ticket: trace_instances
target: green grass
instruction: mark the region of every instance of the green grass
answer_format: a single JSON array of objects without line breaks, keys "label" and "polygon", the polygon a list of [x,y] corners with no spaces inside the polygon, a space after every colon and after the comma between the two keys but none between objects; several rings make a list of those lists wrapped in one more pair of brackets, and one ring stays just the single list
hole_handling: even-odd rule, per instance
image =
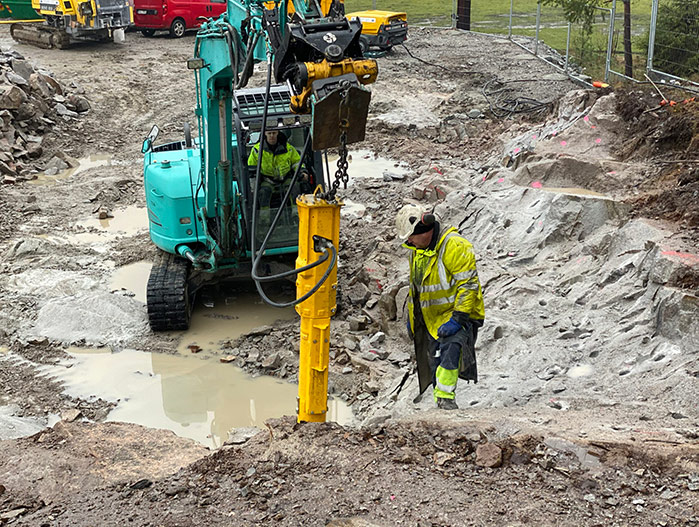
[{"label": "green grass", "polygon": [[[607,12],[603,20],[601,12],[591,37],[585,41],[579,27],[574,27],[571,36],[571,60],[586,67],[587,73],[597,78],[603,74],[604,69],[609,18]],[[422,0],[376,0],[376,9],[408,12],[408,24],[443,26],[449,27],[451,23],[452,1]],[[510,0],[472,0],[471,15],[472,30],[491,34],[508,34]],[[567,32],[567,23],[560,9],[542,5],[539,39],[564,55],[566,46]],[[634,34],[633,45],[635,67],[640,73],[645,65],[645,49],[643,36],[647,31],[650,19],[652,0],[632,0],[632,30]],[[537,0],[515,0],[513,12],[513,35],[535,36]],[[617,0],[617,17],[615,27],[615,50],[620,56],[623,52],[623,2]],[[346,0],[345,5],[347,12],[371,9],[374,0]],[[615,71],[623,71],[623,65],[614,66]]]}]

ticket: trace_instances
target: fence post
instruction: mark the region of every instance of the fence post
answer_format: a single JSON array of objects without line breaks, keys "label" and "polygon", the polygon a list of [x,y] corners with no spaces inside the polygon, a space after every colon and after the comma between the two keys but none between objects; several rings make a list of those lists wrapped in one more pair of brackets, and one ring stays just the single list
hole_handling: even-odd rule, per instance
[{"label": "fence post", "polygon": [[568,21],[567,30],[566,52],[565,59],[565,63],[564,70],[567,74],[569,64],[570,46],[571,32],[572,24]]},{"label": "fence post", "polygon": [[514,0],[511,0],[510,3],[509,21],[508,32],[508,39],[511,39],[512,35],[513,10]]},{"label": "fence post", "polygon": [[650,77],[650,73],[653,69],[654,47],[656,34],[656,30],[658,10],[659,0],[653,0],[649,33],[648,55],[647,62],[646,70]]},{"label": "fence post", "polygon": [[541,9],[541,1],[539,0],[537,3],[536,24],[535,43],[535,48],[534,52],[535,56],[538,56],[539,36],[540,31]]},{"label": "fence post", "polygon": [[613,53],[613,46],[615,25],[616,9],[616,0],[613,0],[611,9],[610,10],[610,20],[609,33],[607,53],[605,69],[605,82],[609,81],[609,75],[611,68],[611,64]]}]

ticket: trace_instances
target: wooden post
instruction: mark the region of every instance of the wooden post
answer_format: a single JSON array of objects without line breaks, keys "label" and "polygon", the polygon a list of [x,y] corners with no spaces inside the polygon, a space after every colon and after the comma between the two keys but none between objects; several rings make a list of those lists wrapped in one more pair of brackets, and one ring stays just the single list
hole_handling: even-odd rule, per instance
[{"label": "wooden post", "polygon": [[471,0],[457,0],[457,16],[456,27],[459,29],[469,30],[471,29],[470,25],[471,19],[470,15],[471,11]]}]

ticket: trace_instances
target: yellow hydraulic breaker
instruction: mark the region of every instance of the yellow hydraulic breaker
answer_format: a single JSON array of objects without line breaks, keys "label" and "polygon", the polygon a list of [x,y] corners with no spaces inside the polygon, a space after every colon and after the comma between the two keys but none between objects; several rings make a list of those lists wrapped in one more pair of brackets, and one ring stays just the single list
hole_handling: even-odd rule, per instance
[{"label": "yellow hydraulic breaker", "polygon": [[[330,330],[330,318],[336,310],[337,270],[337,258],[328,257],[326,261],[297,275],[297,299],[307,294],[320,283],[330,264],[333,267],[326,279],[316,292],[295,307],[301,319],[298,407],[297,416],[298,422],[322,422],[326,421]],[[299,229],[298,256],[296,262],[297,269],[313,263],[331,250],[337,251],[339,240],[340,210],[342,203],[335,201],[329,202],[313,194],[298,196],[296,203],[299,217]]]}]

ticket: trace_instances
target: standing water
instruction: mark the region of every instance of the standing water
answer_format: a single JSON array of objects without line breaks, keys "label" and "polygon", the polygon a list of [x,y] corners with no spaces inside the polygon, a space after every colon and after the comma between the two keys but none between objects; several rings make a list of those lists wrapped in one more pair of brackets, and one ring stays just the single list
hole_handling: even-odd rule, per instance
[{"label": "standing water", "polygon": [[[202,295],[195,305],[189,331],[170,333],[175,340],[176,354],[150,353],[127,349],[114,354],[109,348],[93,349],[69,348],[72,359],[69,367],[51,368],[50,373],[65,383],[65,389],[71,396],[85,398],[100,398],[118,403],[106,420],[137,423],[145,426],[172,430],[178,435],[196,440],[213,449],[222,445],[231,429],[241,427],[263,427],[266,419],[296,414],[297,385],[269,376],[252,377],[230,363],[221,363],[220,358],[231,352],[222,345],[255,328],[272,323],[277,320],[291,320],[297,317],[293,309],[277,309],[264,304],[257,293],[223,284],[207,296]],[[109,285],[115,289],[126,289],[134,293],[136,299],[145,301],[145,292],[150,266],[149,262],[139,262],[117,269]],[[328,420],[348,425],[353,417],[350,408],[340,400],[329,400]]]}]

